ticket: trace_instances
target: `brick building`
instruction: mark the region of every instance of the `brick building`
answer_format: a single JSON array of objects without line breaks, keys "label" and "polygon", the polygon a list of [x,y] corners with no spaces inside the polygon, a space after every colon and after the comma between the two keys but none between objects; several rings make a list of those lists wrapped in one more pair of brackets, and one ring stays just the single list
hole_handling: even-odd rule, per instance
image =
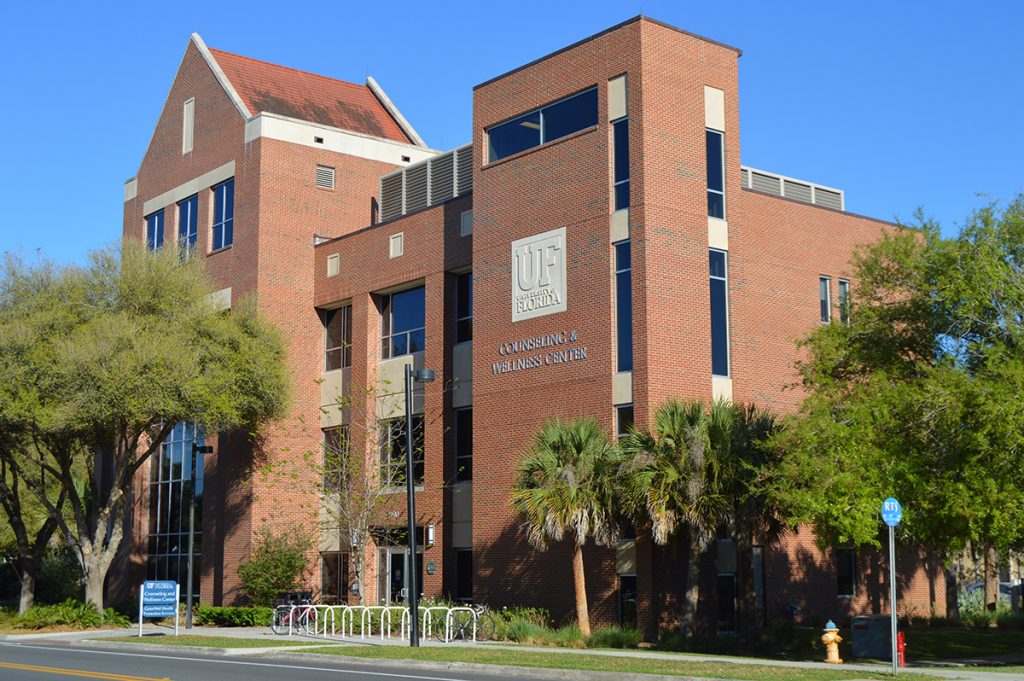
[{"label": "brick building", "polygon": [[[404,405],[397,397],[406,363],[437,372],[415,398],[418,539],[423,592],[503,605],[541,605],[561,616],[573,610],[569,547],[531,550],[508,501],[517,460],[532,435],[548,417],[594,416],[613,434],[646,421],[666,398],[749,400],[786,413],[799,405],[794,341],[822,322],[841,321],[855,285],[849,263],[854,247],[877,239],[890,224],[845,212],[842,191],[741,165],[737,49],[646,18],[635,18],[475,87],[472,142],[446,153],[429,149],[372,78],[359,86],[210,49],[193,35],[137,175],[125,187],[125,235],[159,245],[185,242],[206,262],[224,308],[247,296],[286,333],[294,390],[293,412],[256,444],[240,434],[205,435],[214,450],[202,463],[200,598],[227,605],[240,599],[236,570],[261,528],[310,527],[319,537],[319,557],[309,583],[326,596],[352,598],[349,554],[363,551],[366,600],[398,600],[405,589],[406,557],[396,540],[405,521],[404,494],[399,488],[384,502],[374,543],[353,548],[346,532],[327,529],[313,471],[301,463],[334,441],[362,454],[387,484],[401,452]],[[754,581],[765,616],[838,617],[888,608],[880,558],[841,547],[820,549],[803,529],[774,544],[756,547]],[[685,545],[658,547],[643,533],[615,548],[587,547],[587,583],[594,622],[636,618],[648,632],[671,619],[684,582]],[[110,586],[122,595],[141,577],[184,578],[181,482],[189,476],[188,450],[203,435],[183,426],[139,481],[133,512],[130,578]],[[722,631],[735,626],[736,549],[725,535],[705,557],[702,613]],[[925,614],[945,611],[945,585],[938,562],[905,556],[901,609]],[[256,472],[267,461],[294,472],[287,484]]]}]

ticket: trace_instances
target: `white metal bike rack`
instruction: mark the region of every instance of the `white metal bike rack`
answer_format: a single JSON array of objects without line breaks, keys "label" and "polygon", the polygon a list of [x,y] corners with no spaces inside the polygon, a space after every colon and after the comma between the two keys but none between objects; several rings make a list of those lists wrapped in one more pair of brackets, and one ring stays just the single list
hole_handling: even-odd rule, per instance
[{"label": "white metal bike rack", "polygon": [[390,606],[365,606],[361,616],[361,638],[365,638],[367,633],[372,637],[372,614],[377,611],[380,611],[380,638],[383,642],[386,632],[390,637],[390,626],[391,622],[390,613]]},{"label": "white metal bike rack", "polygon": [[447,618],[447,613],[450,612],[451,608],[447,606],[430,606],[432,607],[422,608],[422,617],[421,636],[426,632],[431,632],[435,612],[444,613],[444,617]]},{"label": "white metal bike rack", "polygon": [[476,642],[477,622],[478,617],[476,612],[473,608],[465,607],[454,607],[449,609],[449,611],[446,616],[445,633],[446,642],[452,640],[451,633],[451,627],[453,614],[457,612],[467,612],[471,615],[473,624],[472,635],[472,639],[474,643]]},{"label": "white metal bike rack", "polygon": [[[368,609],[367,606],[359,605],[349,606],[342,614],[342,623],[341,621],[342,636],[345,636],[345,630],[346,616],[348,619],[348,636],[354,636],[354,622],[357,612],[359,615],[362,628],[362,614]],[[361,638],[364,638],[365,629],[361,633]]]}]

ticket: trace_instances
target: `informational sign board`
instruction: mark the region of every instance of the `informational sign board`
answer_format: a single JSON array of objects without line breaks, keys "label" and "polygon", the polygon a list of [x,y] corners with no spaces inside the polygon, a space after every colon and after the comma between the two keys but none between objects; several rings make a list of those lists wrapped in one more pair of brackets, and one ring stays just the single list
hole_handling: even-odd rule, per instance
[{"label": "informational sign board", "polygon": [[901,522],[903,511],[900,502],[894,498],[890,497],[883,501],[882,508],[882,516],[883,520],[888,526],[893,527],[897,526]]},{"label": "informational sign board", "polygon": [[139,590],[139,636],[142,636],[142,624],[144,618],[154,618],[175,617],[175,635],[178,635],[178,619],[179,585],[173,581],[145,581]]}]

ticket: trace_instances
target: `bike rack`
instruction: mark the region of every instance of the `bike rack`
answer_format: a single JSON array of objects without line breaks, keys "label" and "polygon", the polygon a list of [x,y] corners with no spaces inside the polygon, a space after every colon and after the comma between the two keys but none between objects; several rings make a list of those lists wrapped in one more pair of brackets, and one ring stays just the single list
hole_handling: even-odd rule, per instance
[{"label": "bike rack", "polygon": [[[335,609],[346,606],[324,605],[317,605],[313,608],[317,618],[314,623],[314,636],[321,636],[327,639],[327,631],[328,617],[330,620],[333,637],[335,626]],[[323,611],[322,626],[322,632],[320,625],[320,612]]]},{"label": "bike rack", "polygon": [[[353,606],[348,606],[347,609],[343,611],[341,624],[342,636],[345,636],[345,628],[346,616],[348,619],[349,630],[348,637],[354,637],[354,623],[356,612],[360,613],[361,629],[362,627],[362,613],[367,610],[367,606],[361,605],[355,605]],[[365,630],[361,630],[361,638],[364,638]]]},{"label": "bike rack", "polygon": [[[385,638],[385,630],[390,638],[390,629],[391,621],[390,612],[391,606],[363,606],[364,609],[361,615],[361,638],[365,638],[367,633],[372,637],[372,620],[371,615],[377,611],[381,612],[380,619],[381,629],[379,638],[383,641]],[[387,625],[385,629],[385,617],[387,622]]]},{"label": "bike rack", "polygon": [[422,608],[422,616],[421,635],[425,632],[430,632],[432,628],[433,618],[433,614],[435,611],[444,612],[446,617],[451,608],[446,606],[430,606],[432,607]]},{"label": "bike rack", "polygon": [[473,623],[473,628],[472,639],[475,644],[476,640],[477,624],[478,616],[474,608],[464,607],[454,607],[449,609],[449,611],[446,617],[446,633],[445,637],[447,642],[451,640],[451,626],[453,613],[458,612],[467,612],[471,614]]}]

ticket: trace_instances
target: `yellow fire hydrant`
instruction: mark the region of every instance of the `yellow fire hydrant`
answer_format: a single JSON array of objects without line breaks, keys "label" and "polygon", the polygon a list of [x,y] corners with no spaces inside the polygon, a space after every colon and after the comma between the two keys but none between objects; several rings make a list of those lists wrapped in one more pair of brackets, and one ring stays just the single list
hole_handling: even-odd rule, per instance
[{"label": "yellow fire hydrant", "polygon": [[839,643],[843,640],[839,635],[839,629],[832,620],[829,620],[824,627],[824,633],[821,638],[826,647],[826,656],[825,663],[840,664],[843,662],[839,655]]}]

